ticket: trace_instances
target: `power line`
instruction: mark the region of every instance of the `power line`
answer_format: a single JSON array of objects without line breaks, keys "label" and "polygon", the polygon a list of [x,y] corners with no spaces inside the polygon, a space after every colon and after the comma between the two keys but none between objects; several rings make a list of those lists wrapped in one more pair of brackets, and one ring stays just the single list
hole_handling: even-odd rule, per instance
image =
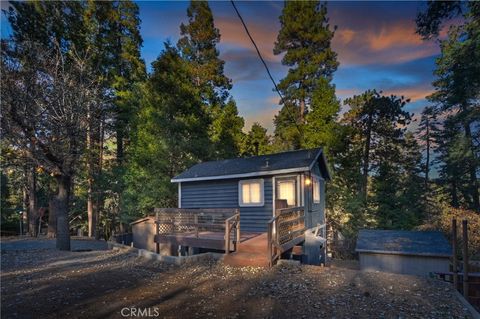
[{"label": "power line", "polygon": [[[272,82],[276,91],[280,97],[281,98],[281,102],[284,102],[284,98],[279,89],[270,71],[257,46],[247,27],[247,26],[237,8],[233,0],[230,0],[231,3],[246,32],[254,47],[256,51],[258,56],[263,64],[266,70],[268,75]],[[289,108],[288,105],[285,105],[287,111],[289,115],[293,120],[298,131],[299,131],[300,135],[302,134],[297,122],[296,117],[292,114],[291,113]]]}]

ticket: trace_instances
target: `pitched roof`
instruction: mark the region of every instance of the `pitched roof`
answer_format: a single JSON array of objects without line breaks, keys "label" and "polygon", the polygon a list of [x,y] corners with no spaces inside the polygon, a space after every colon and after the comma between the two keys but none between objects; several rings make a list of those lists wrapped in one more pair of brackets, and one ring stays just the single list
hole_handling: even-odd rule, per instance
[{"label": "pitched roof", "polygon": [[175,182],[209,180],[269,175],[273,175],[281,173],[289,173],[305,171],[311,169],[316,161],[320,161],[320,168],[324,176],[329,179],[330,177],[325,159],[321,147],[315,149],[299,150],[273,154],[249,157],[245,158],[238,158],[205,162],[197,164],[175,177],[170,181]]},{"label": "pitched roof", "polygon": [[364,252],[390,254],[436,256],[447,257],[451,256],[451,249],[450,245],[443,234],[438,231],[411,231],[389,230],[360,230],[357,241],[356,252]]}]

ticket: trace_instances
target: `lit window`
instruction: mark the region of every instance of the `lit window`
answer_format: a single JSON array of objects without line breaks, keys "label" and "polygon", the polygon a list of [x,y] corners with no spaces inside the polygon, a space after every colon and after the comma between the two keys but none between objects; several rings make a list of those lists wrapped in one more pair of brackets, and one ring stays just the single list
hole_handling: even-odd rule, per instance
[{"label": "lit window", "polygon": [[245,180],[239,182],[239,206],[264,206],[263,191],[264,186],[263,179],[259,179],[255,180]]},{"label": "lit window", "polygon": [[277,200],[278,199],[285,200],[287,201],[287,205],[290,207],[296,206],[297,203],[296,198],[297,193],[296,190],[296,179],[277,179],[276,188],[277,195],[276,193]]},{"label": "lit window", "polygon": [[313,194],[313,202],[316,203],[320,203],[320,182],[318,178],[314,177],[313,180],[313,188],[312,186]]}]

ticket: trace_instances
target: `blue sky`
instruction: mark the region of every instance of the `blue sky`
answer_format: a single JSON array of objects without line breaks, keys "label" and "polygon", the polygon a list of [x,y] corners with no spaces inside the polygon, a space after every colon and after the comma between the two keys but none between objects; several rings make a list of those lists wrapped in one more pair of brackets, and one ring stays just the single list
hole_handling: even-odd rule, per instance
[{"label": "blue sky", "polygon": [[[343,99],[368,89],[382,90],[386,94],[404,95],[413,101],[406,108],[417,116],[426,103],[425,96],[431,93],[435,58],[439,53],[439,45],[434,41],[423,41],[415,33],[415,15],[427,4],[419,2],[359,2],[335,1],[327,3],[331,26],[338,26],[331,46],[337,52],[340,65],[334,77],[338,98]],[[225,74],[234,81],[231,93],[237,103],[240,114],[245,118],[247,130],[256,120],[273,132],[273,117],[279,111],[278,97],[242,26],[229,2],[209,2],[214,15],[216,27],[220,30],[221,40],[218,47],[221,58],[225,60]],[[151,63],[157,57],[164,47],[163,43],[168,40],[174,43],[179,39],[179,24],[186,21],[186,10],[189,3],[180,1],[171,2],[139,1],[141,28],[143,39],[142,55],[149,69]],[[257,2],[253,1],[243,2],[238,1],[237,6],[270,68],[277,82],[285,75],[288,69],[280,64],[281,57],[273,55],[272,49],[280,26],[278,21],[284,2],[267,1]],[[9,34],[9,27],[2,16],[2,38]],[[2,8],[6,8],[3,1]]]},{"label": "blue sky", "polygon": [[[342,99],[374,88],[388,94],[404,95],[413,101],[406,108],[417,115],[426,104],[425,96],[432,92],[431,83],[433,79],[434,61],[439,52],[438,44],[434,41],[423,42],[415,32],[415,19],[417,12],[424,7],[426,3],[416,2],[359,2],[336,1],[327,3],[331,26],[338,26],[332,45],[337,53],[340,65],[334,77],[338,97]],[[233,80],[233,88],[231,92],[237,103],[240,113],[246,120],[247,130],[256,120],[273,132],[273,117],[279,111],[278,97],[242,26],[229,2],[210,2],[216,25],[221,34],[221,40],[219,45],[220,57],[226,61],[225,74]],[[179,37],[179,24],[186,21],[186,10],[189,2],[138,2],[142,21],[142,34],[144,38],[142,54],[148,65],[156,58],[163,47],[163,42],[169,40],[175,43]],[[237,2],[237,6],[277,81],[284,77],[288,69],[280,64],[281,57],[273,55],[273,46],[280,26],[278,21],[284,2],[269,1],[257,2]]]}]

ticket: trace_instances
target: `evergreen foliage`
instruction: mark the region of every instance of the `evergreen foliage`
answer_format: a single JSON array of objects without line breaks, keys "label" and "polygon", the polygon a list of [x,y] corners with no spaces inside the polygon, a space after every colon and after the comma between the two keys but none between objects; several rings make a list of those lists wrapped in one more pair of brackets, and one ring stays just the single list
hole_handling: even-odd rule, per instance
[{"label": "evergreen foliage", "polygon": [[[335,116],[339,109],[338,103],[331,101],[334,109],[336,104],[337,110],[332,112],[328,105],[324,105],[315,100],[314,95],[318,99],[323,99],[323,96],[329,96],[334,89],[330,84],[333,74],[338,67],[337,56],[331,47],[331,41],[335,33],[330,28],[326,4],[322,4],[318,1],[290,1],[285,3],[280,20],[281,27],[274,48],[274,54],[284,54],[281,63],[289,67],[288,74],[280,82],[278,86],[283,96],[282,109],[275,118],[275,136],[280,147],[284,149],[297,149],[304,146],[306,138],[304,134],[305,114],[311,111],[316,111],[314,118],[322,117],[321,121],[329,121]],[[307,130],[315,130],[315,125],[321,125],[321,123],[311,123],[314,125]],[[327,141],[321,140],[320,145]]]}]

